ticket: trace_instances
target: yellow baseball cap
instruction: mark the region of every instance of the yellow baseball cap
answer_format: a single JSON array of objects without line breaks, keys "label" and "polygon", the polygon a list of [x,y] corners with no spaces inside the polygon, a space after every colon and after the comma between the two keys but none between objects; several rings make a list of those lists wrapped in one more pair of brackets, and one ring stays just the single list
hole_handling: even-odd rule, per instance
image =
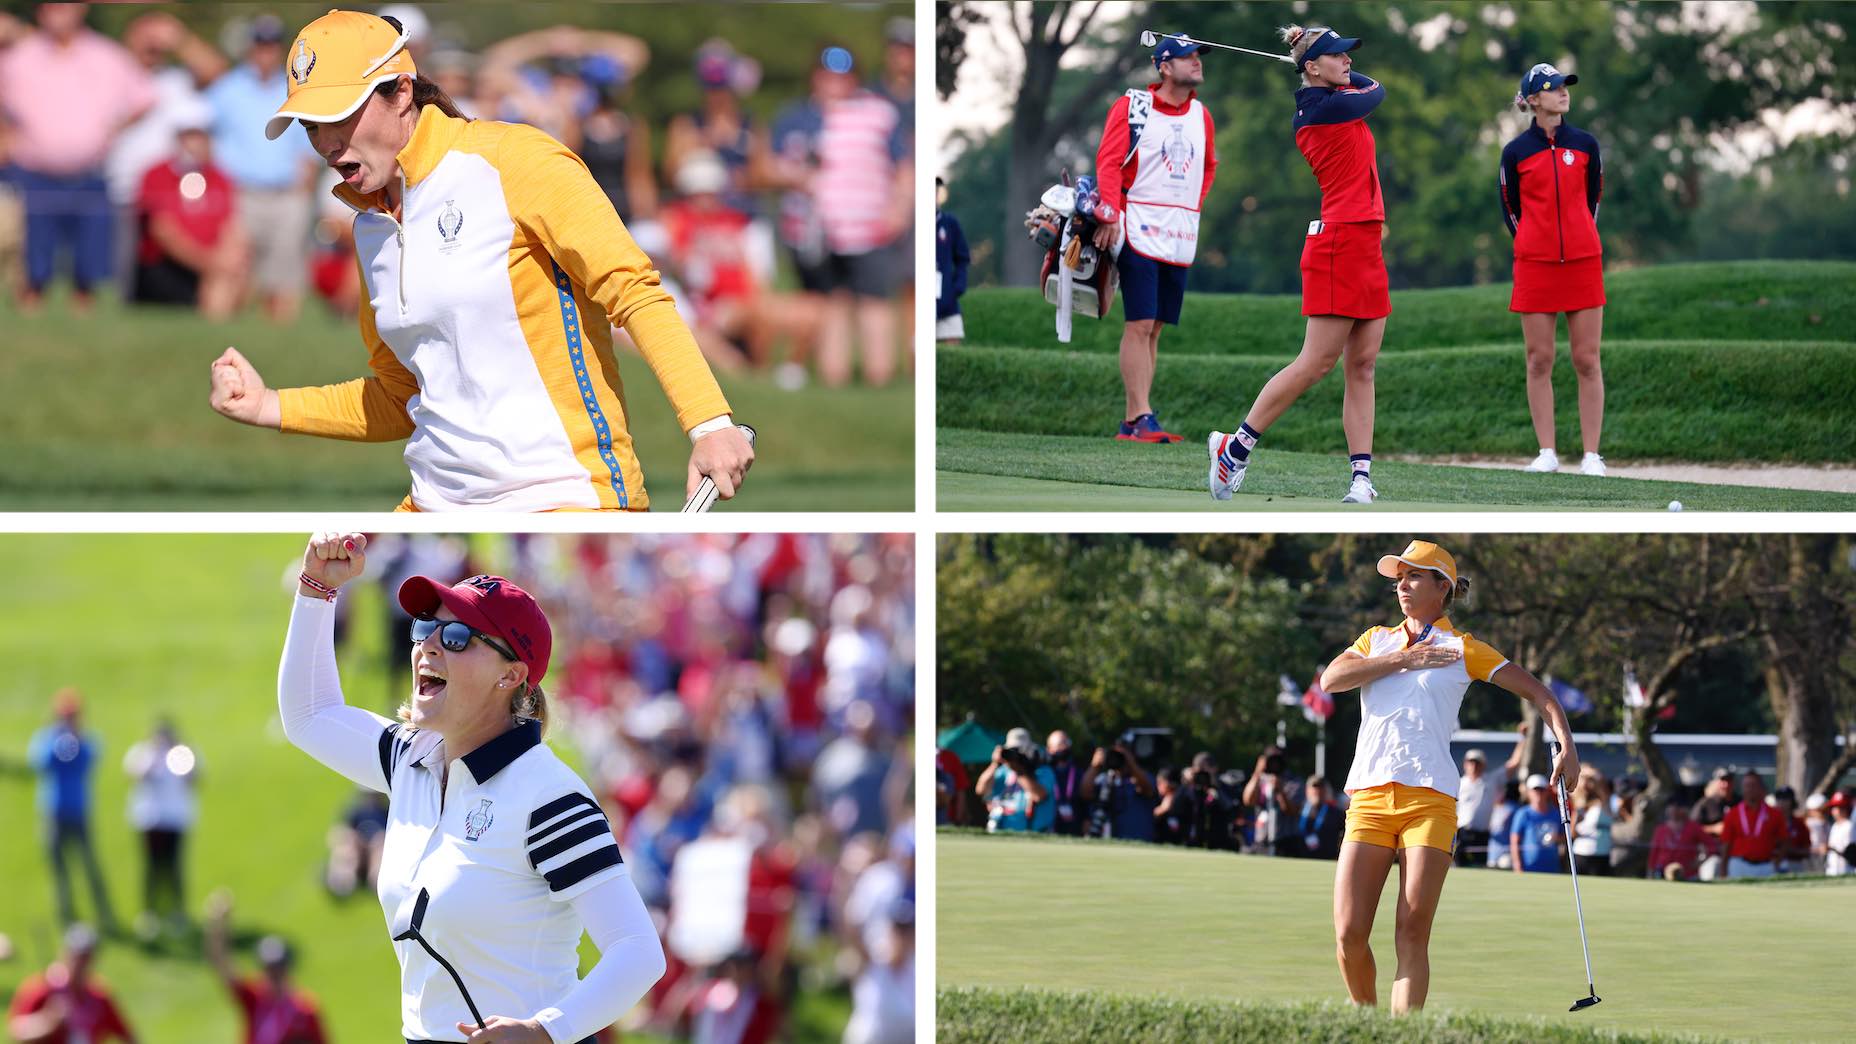
[{"label": "yellow baseball cap", "polygon": [[415,64],[406,48],[411,33],[369,12],[333,10],[302,28],[287,53],[288,93],[286,100],[265,126],[266,138],[276,140],[297,118],[314,122],[341,122],[357,111],[375,86],[401,75],[416,75]]},{"label": "yellow baseball cap", "polygon": [[1412,541],[1401,555],[1384,555],[1378,562],[1378,573],[1388,578],[1397,579],[1399,564],[1442,572],[1453,586],[1457,579],[1456,565],[1452,556],[1434,543],[1423,541]]}]

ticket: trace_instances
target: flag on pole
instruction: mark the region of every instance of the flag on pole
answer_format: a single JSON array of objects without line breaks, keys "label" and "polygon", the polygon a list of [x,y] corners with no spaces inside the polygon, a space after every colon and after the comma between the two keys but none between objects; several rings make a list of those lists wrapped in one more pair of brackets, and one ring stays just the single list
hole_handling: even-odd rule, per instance
[{"label": "flag on pole", "polygon": [[1332,716],[1335,706],[1334,698],[1321,687],[1319,678],[1325,669],[1324,665],[1316,671],[1313,680],[1301,697],[1301,702],[1307,714],[1319,724]]},{"label": "flag on pole", "polygon": [[1279,686],[1278,703],[1282,706],[1296,706],[1300,701],[1300,695],[1302,687],[1289,675],[1285,673],[1279,676]]},{"label": "flag on pole", "polygon": [[1583,714],[1593,710],[1593,704],[1587,695],[1570,684],[1549,675],[1547,685],[1568,714]]},{"label": "flag on pole", "polygon": [[1624,670],[1624,689],[1623,696],[1626,707],[1641,708],[1647,706],[1648,700],[1631,667],[1627,665]]}]

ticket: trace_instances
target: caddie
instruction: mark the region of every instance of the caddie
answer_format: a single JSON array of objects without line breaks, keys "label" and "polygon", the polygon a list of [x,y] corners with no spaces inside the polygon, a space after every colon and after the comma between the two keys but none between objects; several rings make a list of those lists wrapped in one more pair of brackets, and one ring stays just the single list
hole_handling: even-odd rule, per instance
[{"label": "caddie", "polygon": [[1178,325],[1188,272],[1195,255],[1201,207],[1212,186],[1216,165],[1214,122],[1208,110],[1196,98],[1196,88],[1203,83],[1202,46],[1180,35],[1160,37],[1151,56],[1159,79],[1143,89],[1131,89],[1109,109],[1097,154],[1096,168],[1099,192],[1097,249],[1109,250],[1120,244],[1117,260],[1126,323],[1120,344],[1120,367],[1125,389],[1125,418],[1116,437],[1121,440],[1163,443],[1181,441],[1181,436],[1163,430],[1150,401],[1162,325]]}]

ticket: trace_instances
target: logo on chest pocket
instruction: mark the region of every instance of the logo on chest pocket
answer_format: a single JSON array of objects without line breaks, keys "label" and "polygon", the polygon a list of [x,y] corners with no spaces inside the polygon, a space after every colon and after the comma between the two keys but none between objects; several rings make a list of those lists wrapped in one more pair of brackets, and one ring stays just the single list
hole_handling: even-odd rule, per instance
[{"label": "logo on chest pocket", "polygon": [[493,803],[490,799],[481,799],[476,809],[467,814],[465,821],[467,841],[477,842],[488,829],[494,820],[491,811]]},{"label": "logo on chest pocket", "polygon": [[1568,166],[1574,165],[1575,160],[1572,152],[1569,150],[1562,153],[1563,163]]},{"label": "logo on chest pocket", "polygon": [[456,207],[454,200],[447,200],[444,209],[438,217],[437,224],[443,244],[439,249],[443,253],[449,253],[455,250],[459,244],[458,238],[464,219],[462,212]]}]

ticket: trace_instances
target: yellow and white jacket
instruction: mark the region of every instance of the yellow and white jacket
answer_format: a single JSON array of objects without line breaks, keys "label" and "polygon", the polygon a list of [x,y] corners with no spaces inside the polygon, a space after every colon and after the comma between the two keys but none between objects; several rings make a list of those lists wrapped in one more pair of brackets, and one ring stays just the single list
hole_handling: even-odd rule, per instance
[{"label": "yellow and white jacket", "polygon": [[359,319],[374,376],[327,386],[279,390],[283,431],[362,441],[408,440],[404,456],[412,475],[410,503],[419,510],[646,509],[648,500],[633,443],[608,323],[626,330],[657,377],[686,432],[730,414],[730,407],[648,257],[637,246],[581,160],[559,142],[529,126],[457,119],[426,105],[399,159],[404,185],[401,219],[395,220],[382,194],[366,196],[340,185],[334,193],[357,211],[353,237],[364,287]]}]

